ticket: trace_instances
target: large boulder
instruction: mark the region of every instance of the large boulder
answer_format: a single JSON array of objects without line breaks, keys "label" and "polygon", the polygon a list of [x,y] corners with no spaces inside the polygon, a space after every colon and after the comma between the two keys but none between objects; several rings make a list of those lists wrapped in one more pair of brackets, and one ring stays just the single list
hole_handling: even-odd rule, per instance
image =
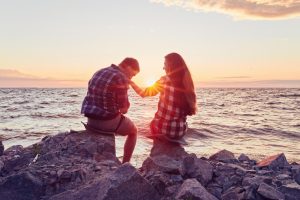
[{"label": "large boulder", "polygon": [[[37,143],[26,148],[19,146],[12,147],[6,150],[0,160],[1,169],[0,192],[0,197],[7,196],[11,191],[12,195],[18,195],[8,199],[22,199],[22,193],[28,193],[28,199],[33,199],[48,198],[56,194],[69,190],[81,187],[88,183],[117,169],[121,165],[120,161],[116,158],[115,151],[115,143],[114,136],[109,136],[90,134],[84,131],[75,132],[61,133],[54,136],[47,136]],[[23,199],[27,199],[26,194]],[[28,187],[24,188],[27,183]],[[17,184],[19,182],[24,184]],[[16,193],[12,191],[19,191]]]},{"label": "large boulder", "polygon": [[116,200],[114,199],[123,200],[134,200],[138,199],[149,200],[153,200],[160,199],[155,189],[137,172],[137,170],[128,163],[121,165],[115,172],[95,181],[91,184],[84,187],[78,190],[70,190],[52,197],[51,200],[79,200],[83,199],[88,200],[95,200],[93,199],[102,200]]},{"label": "large boulder", "polygon": [[216,197],[211,194],[195,179],[186,179],[179,189],[177,194],[176,195],[175,199],[182,200],[186,199],[201,200],[218,200]]}]

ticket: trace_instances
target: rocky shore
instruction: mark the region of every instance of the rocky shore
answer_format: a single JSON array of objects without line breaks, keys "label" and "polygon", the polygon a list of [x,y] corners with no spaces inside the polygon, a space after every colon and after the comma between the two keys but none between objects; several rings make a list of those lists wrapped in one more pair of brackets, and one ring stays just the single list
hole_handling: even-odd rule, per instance
[{"label": "rocky shore", "polygon": [[40,142],[25,148],[21,146],[14,146],[4,150],[0,141],[0,200],[29,200],[39,199],[62,200],[77,200],[81,199],[90,200],[101,199],[110,200],[134,200],[138,199],[149,200],[161,199],[166,200],[176,199],[189,200],[238,200],[242,199],[251,200],[279,199],[300,200],[300,165],[296,163],[288,163],[284,154],[273,155],[259,162],[251,159],[246,155],[242,154],[237,158],[229,151],[223,150],[207,158],[188,153],[180,146],[159,141],[154,141],[152,150],[139,169],[127,163],[122,165],[116,157],[114,136],[107,136],[88,133],[84,131],[76,132],[73,131],[43,138]]}]

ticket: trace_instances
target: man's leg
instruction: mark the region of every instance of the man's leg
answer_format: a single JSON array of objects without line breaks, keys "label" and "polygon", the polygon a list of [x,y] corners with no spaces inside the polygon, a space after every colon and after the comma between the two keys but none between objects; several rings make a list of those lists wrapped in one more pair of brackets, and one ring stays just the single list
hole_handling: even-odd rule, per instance
[{"label": "man's leg", "polygon": [[124,117],[119,127],[116,131],[116,134],[120,135],[127,136],[124,146],[124,150],[123,159],[122,163],[129,162],[130,160],[136,144],[137,136],[137,129],[133,122],[128,118],[124,116],[122,117]]},{"label": "man's leg", "polygon": [[126,141],[124,147],[124,152],[123,159],[122,163],[129,162],[130,162],[131,157],[135,147],[137,138],[137,133],[133,134],[129,134],[126,139]]}]

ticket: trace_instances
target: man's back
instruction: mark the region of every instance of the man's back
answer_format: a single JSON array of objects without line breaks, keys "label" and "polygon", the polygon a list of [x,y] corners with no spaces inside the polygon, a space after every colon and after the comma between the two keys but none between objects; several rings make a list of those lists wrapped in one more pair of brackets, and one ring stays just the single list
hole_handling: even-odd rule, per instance
[{"label": "man's back", "polygon": [[129,103],[127,93],[128,87],[129,89],[128,81],[125,75],[120,71],[119,67],[115,65],[110,65],[112,66],[97,71],[89,81],[88,90],[87,94],[83,102],[81,112],[87,116],[100,119],[111,119],[117,116],[120,112],[120,108],[129,108]]}]

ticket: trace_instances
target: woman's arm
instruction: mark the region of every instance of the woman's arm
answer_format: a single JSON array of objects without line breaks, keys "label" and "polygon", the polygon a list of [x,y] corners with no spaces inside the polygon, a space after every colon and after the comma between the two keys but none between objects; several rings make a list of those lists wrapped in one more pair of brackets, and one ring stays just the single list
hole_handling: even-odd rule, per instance
[{"label": "woman's arm", "polygon": [[143,90],[144,89],[142,89],[132,81],[130,81],[130,84],[131,86],[138,95],[144,98],[145,97],[149,96],[153,96],[157,95],[160,91],[159,86],[161,84],[157,83],[160,81],[157,81],[154,85]]}]

